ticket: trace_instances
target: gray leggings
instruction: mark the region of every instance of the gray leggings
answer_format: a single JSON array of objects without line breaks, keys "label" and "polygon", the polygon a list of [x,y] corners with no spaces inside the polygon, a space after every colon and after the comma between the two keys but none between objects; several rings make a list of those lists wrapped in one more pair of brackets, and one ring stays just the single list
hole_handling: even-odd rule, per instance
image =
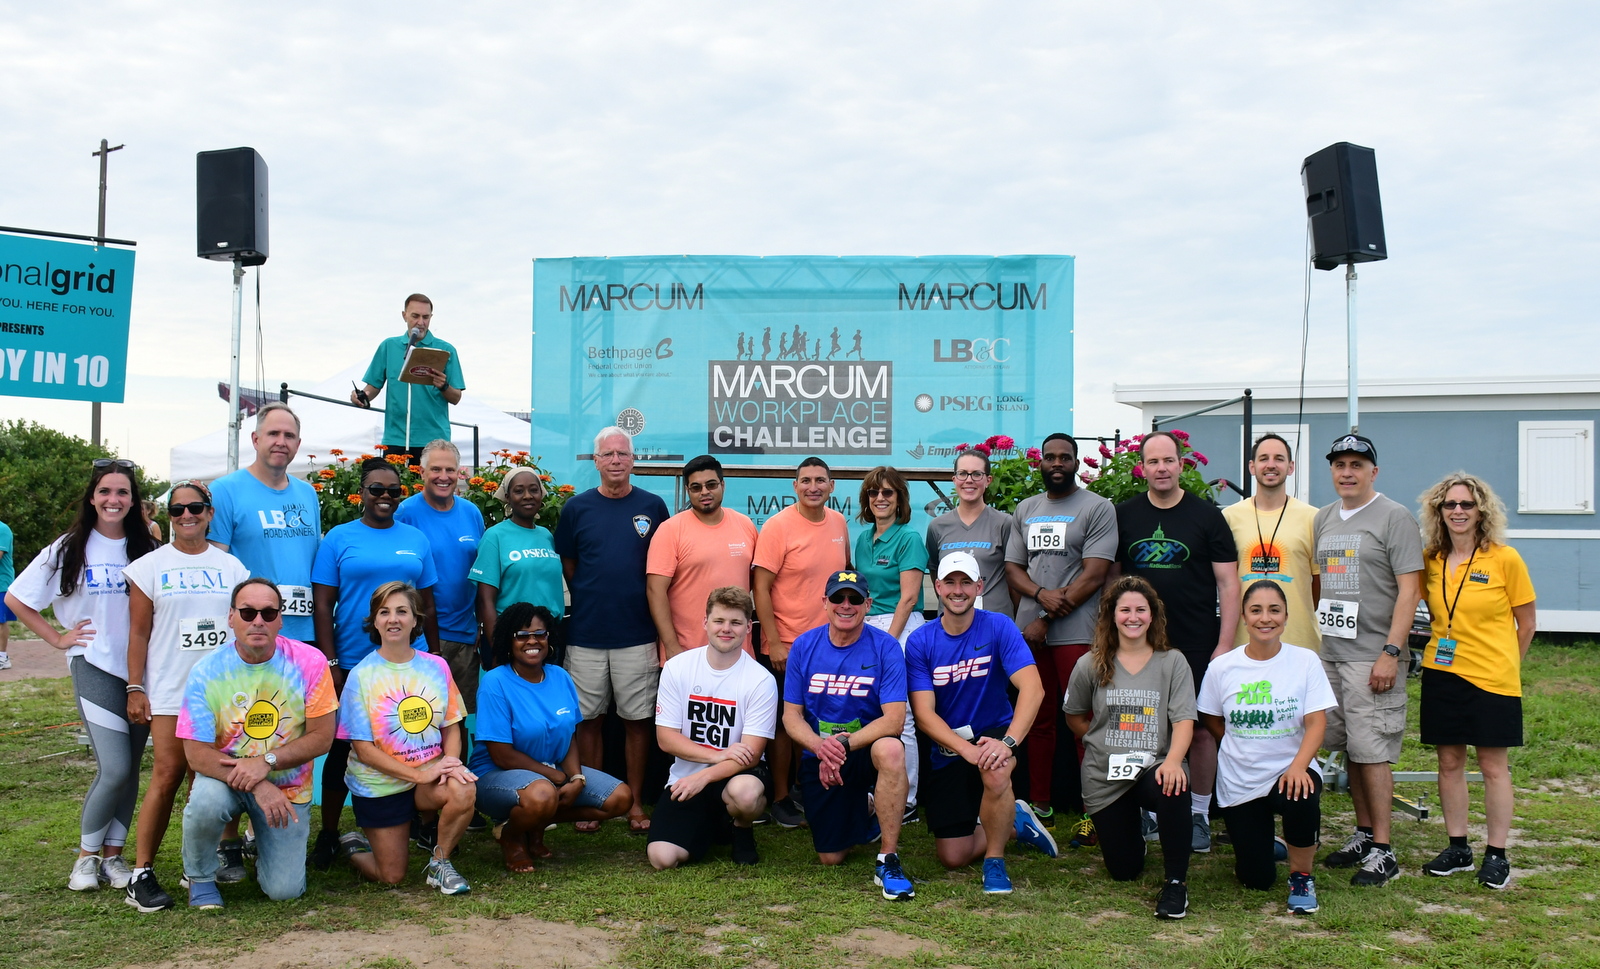
[{"label": "gray leggings", "polygon": [[131,724],[126,717],[127,700],[126,681],[96,667],[81,655],[70,658],[70,670],[79,710],[97,765],[97,772],[85,797],[80,829],[80,850],[99,853],[103,846],[120,847],[125,845],[136,805],[143,754],[149,734],[149,726]]}]

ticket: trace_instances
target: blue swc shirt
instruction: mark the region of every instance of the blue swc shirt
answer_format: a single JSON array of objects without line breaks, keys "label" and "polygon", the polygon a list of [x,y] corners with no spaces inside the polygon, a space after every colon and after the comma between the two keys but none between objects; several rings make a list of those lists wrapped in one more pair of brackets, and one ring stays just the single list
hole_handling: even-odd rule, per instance
[{"label": "blue swc shirt", "polygon": [[[311,581],[339,589],[334,615],[336,653],[340,669],[351,670],[368,654],[377,648],[362,625],[370,613],[370,598],[379,585],[393,581],[406,582],[421,590],[435,586],[437,575],[428,541],[420,530],[398,521],[386,529],[374,528],[357,519],[329,530],[317,553]],[[419,628],[413,646],[425,652],[428,648]]]},{"label": "blue swc shirt", "polygon": [[283,636],[310,644],[315,639],[310,588],[312,571],[321,539],[321,514],[317,493],[308,482],[291,476],[282,491],[265,485],[245,468],[216,480],[212,486],[214,516],[207,538],[225,545],[253,576],[263,576],[278,584],[284,596]]},{"label": "blue swc shirt", "polygon": [[558,767],[566,756],[580,719],[578,695],[570,675],[562,668],[546,664],[544,682],[534,684],[522,679],[508,663],[486,672],[479,682],[473,749],[468,768],[480,776],[498,768],[492,761],[486,742],[509,743],[519,752],[542,763]]},{"label": "blue swc shirt", "polygon": [[[854,732],[882,716],[882,704],[907,701],[905,656],[895,639],[877,628],[863,625],[859,638],[848,647],[836,647],[829,638],[829,625],[810,630],[795,640],[787,662],[784,701],[803,705],[806,724],[823,736],[839,732]],[[803,756],[816,756],[807,750]]]},{"label": "blue swc shirt", "polygon": [[434,596],[441,638],[462,643],[476,643],[478,625],[475,612],[476,588],[468,576],[485,530],[482,512],[465,498],[456,497],[450,510],[442,513],[429,504],[423,494],[416,494],[402,501],[395,511],[395,520],[419,529],[429,541],[438,581],[434,588]]},{"label": "blue swc shirt", "polygon": [[554,547],[560,558],[576,560],[575,574],[569,584],[571,611],[567,640],[573,645],[590,648],[623,648],[656,641],[658,634],[650,613],[646,591],[646,567],[649,543],[657,528],[670,517],[665,504],[659,497],[635,485],[625,498],[605,498],[596,488],[576,495],[563,505],[554,536]]},{"label": "blue swc shirt", "polygon": [[[959,637],[950,636],[940,621],[929,622],[911,633],[905,650],[909,691],[933,691],[936,713],[954,730],[968,725],[975,739],[987,730],[1011,723],[1014,712],[1007,693],[1011,674],[1036,663],[1031,652],[1014,623],[1004,615],[976,609],[971,627]],[[934,744],[930,758],[935,770],[955,760]]]}]

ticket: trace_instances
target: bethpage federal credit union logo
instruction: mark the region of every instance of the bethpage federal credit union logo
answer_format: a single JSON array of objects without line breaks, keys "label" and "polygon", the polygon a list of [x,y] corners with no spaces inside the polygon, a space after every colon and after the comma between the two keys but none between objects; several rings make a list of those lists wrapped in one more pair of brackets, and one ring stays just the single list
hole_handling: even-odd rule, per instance
[{"label": "bethpage federal credit union logo", "polygon": [[758,342],[753,334],[739,333],[734,360],[708,360],[708,451],[713,454],[768,454],[823,453],[890,454],[892,433],[892,361],[865,361],[861,333],[858,329],[847,351],[837,327],[828,336],[828,352],[824,356],[822,335],[813,336],[796,325],[792,333],[779,332],[778,357],[772,359],[771,327],[760,338],[761,359],[753,359]]}]

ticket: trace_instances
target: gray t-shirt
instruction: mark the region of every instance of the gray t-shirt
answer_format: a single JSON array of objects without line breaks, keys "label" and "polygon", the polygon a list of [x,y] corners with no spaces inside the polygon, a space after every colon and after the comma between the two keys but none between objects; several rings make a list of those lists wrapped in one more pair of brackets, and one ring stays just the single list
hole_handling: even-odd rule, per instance
[{"label": "gray t-shirt", "polygon": [[1130,674],[1116,661],[1112,683],[1108,687],[1098,684],[1091,653],[1082,657],[1072,671],[1063,705],[1065,714],[1091,714],[1090,728],[1083,738],[1082,796],[1086,812],[1093,814],[1111,805],[1132,787],[1140,774],[1121,780],[1108,780],[1112,756],[1146,752],[1155,758],[1143,769],[1152,771],[1165,758],[1170,746],[1172,722],[1196,721],[1195,689],[1189,664],[1183,653],[1174,648],[1154,653],[1138,674]]},{"label": "gray t-shirt", "polygon": [[[1060,589],[1075,580],[1082,571],[1084,558],[1116,560],[1118,536],[1116,508],[1106,499],[1080,488],[1063,499],[1052,499],[1047,492],[1020,501],[1014,514],[1015,528],[1006,552],[1006,561],[1025,566],[1030,580],[1047,589]],[[1098,593],[1064,617],[1050,621],[1046,641],[1051,645],[1092,643],[1099,605]],[[1032,598],[1022,597],[1016,615],[1019,625],[1025,627],[1039,616],[1039,607]]]},{"label": "gray t-shirt", "polygon": [[1005,573],[1006,549],[1016,529],[1012,515],[986,506],[970,527],[962,521],[956,511],[951,511],[933,520],[928,526],[926,538],[929,572],[936,576],[939,561],[945,555],[955,551],[965,551],[973,555],[983,572],[982,609],[1000,613],[1014,620],[1015,611]]},{"label": "gray t-shirt", "polygon": [[1358,605],[1353,639],[1342,637],[1323,625],[1321,658],[1335,662],[1375,662],[1388,638],[1398,591],[1397,574],[1423,571],[1425,565],[1419,528],[1409,509],[1381,494],[1347,521],[1340,518],[1338,501],[1319,510],[1315,518],[1316,564],[1320,576],[1321,596],[1338,615],[1347,615],[1350,602]]}]

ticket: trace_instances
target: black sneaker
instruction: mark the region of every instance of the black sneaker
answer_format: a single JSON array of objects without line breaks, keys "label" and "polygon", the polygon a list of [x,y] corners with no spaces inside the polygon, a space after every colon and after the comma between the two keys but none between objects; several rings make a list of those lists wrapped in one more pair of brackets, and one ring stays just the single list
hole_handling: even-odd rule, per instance
[{"label": "black sneaker", "polygon": [[173,907],[175,900],[159,885],[152,870],[146,870],[141,872],[130,881],[126,889],[125,902],[142,913],[149,914]]},{"label": "black sneaker", "polygon": [[1352,885],[1373,887],[1382,886],[1400,874],[1398,863],[1393,851],[1373,847],[1351,880]]},{"label": "black sneaker", "polygon": [[920,810],[918,805],[913,804],[905,810],[902,820],[903,825],[919,823],[921,820]]},{"label": "black sneaker", "polygon": [[804,815],[797,805],[793,796],[774,802],[769,810],[773,820],[781,827],[787,829],[793,829],[806,825],[806,820]]},{"label": "black sneaker", "polygon": [[1171,880],[1164,883],[1156,908],[1156,916],[1161,919],[1170,920],[1181,920],[1187,916],[1187,889],[1183,881]]},{"label": "black sneaker", "polygon": [[732,859],[736,864],[745,865],[754,865],[759,863],[759,855],[754,837],[753,830],[749,828],[734,826],[732,830]]},{"label": "black sneaker", "polygon": [[1476,876],[1480,885],[1495,890],[1502,890],[1508,887],[1510,881],[1511,867],[1507,858],[1503,856],[1486,856]]},{"label": "black sneaker", "polygon": [[327,871],[331,866],[340,852],[339,839],[339,833],[336,829],[326,828],[320,831],[313,845],[309,858],[310,863],[317,871]]},{"label": "black sneaker", "polygon": [[466,830],[470,832],[480,832],[486,830],[489,826],[487,819],[481,812],[475,811],[474,812]]},{"label": "black sneaker", "polygon": [[1326,856],[1322,862],[1324,867],[1337,869],[1354,867],[1362,863],[1370,852],[1372,841],[1370,834],[1357,830],[1350,835],[1342,847]]},{"label": "black sneaker", "polygon": [[244,863],[244,843],[242,839],[221,842],[218,848],[219,866],[215,881],[224,884],[231,884],[244,881],[248,876]]},{"label": "black sneaker", "polygon": [[431,855],[437,846],[438,832],[438,823],[436,819],[430,822],[425,822],[420,824],[413,840],[417,848]]},{"label": "black sneaker", "polygon": [[1438,854],[1436,858],[1422,866],[1422,871],[1427,875],[1442,877],[1461,872],[1473,870],[1473,855],[1470,847],[1450,845]]}]

